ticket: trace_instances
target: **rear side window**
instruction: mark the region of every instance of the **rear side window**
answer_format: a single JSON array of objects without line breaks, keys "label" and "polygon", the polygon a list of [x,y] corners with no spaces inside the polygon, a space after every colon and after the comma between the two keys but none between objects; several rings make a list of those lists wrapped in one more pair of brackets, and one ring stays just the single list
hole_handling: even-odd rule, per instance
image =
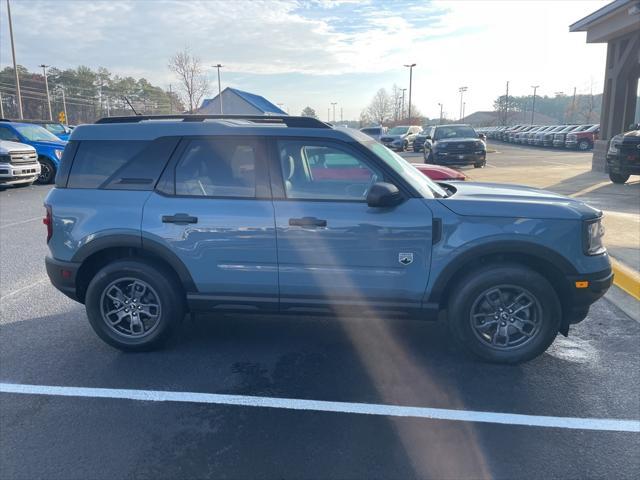
[{"label": "rear side window", "polygon": [[149,141],[85,141],[79,142],[70,172],[67,187],[72,188],[91,188],[133,190],[152,190],[177,144],[180,139],[173,137],[164,137]]},{"label": "rear side window", "polygon": [[258,151],[256,143],[249,138],[208,138],[206,139],[196,139],[191,141],[177,165],[175,171],[175,191],[177,195],[209,197],[223,197],[256,198],[256,170]]}]

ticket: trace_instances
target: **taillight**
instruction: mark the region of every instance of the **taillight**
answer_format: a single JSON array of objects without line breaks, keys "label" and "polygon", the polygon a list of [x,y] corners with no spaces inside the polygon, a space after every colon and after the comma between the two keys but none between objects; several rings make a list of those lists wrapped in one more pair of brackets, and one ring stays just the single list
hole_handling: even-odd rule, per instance
[{"label": "taillight", "polygon": [[53,232],[52,209],[50,205],[45,205],[46,212],[46,216],[43,219],[43,224],[47,226],[47,236],[46,240],[48,244],[52,236]]}]

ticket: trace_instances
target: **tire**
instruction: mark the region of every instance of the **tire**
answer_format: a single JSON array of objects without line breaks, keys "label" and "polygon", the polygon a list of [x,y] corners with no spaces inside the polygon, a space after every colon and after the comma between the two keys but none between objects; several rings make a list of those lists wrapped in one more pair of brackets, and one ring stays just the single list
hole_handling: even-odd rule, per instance
[{"label": "tire", "polygon": [[628,174],[623,174],[612,172],[610,172],[609,175],[610,180],[614,183],[619,184],[624,184],[629,179],[630,175]]},{"label": "tire", "polygon": [[486,164],[486,162],[481,162],[483,163],[476,163],[474,164],[474,168],[483,168]]},{"label": "tire", "polygon": [[[473,271],[457,283],[449,302],[449,327],[454,338],[467,350],[483,360],[498,363],[515,364],[531,360],[544,352],[554,340],[560,328],[561,316],[561,308],[559,300],[551,284],[542,276],[529,268],[515,264],[492,264]],[[515,298],[520,298],[522,303],[531,303],[530,308],[524,308],[514,314],[508,311]],[[524,293],[524,297],[517,297],[518,292]],[[474,318],[477,324],[472,326]]]},{"label": "tire", "polygon": [[[116,260],[101,269],[90,282],[86,293],[85,304],[89,322],[98,336],[109,345],[124,351],[148,351],[161,346],[170,336],[175,327],[184,318],[185,310],[182,289],[171,272],[148,261],[138,259]],[[145,289],[136,302],[136,293],[133,289],[138,288],[141,284]],[[108,318],[115,320],[113,326],[108,324]],[[117,312],[110,315],[102,315],[110,311]],[[114,296],[119,300],[114,302]],[[137,317],[137,324],[133,321]]]},{"label": "tire", "polygon": [[580,140],[577,145],[577,150],[581,151],[585,151],[590,149],[591,147],[591,145],[589,141],[587,140]]},{"label": "tire", "polygon": [[427,164],[432,164],[434,163],[433,159],[433,155],[431,149],[427,154],[427,149],[424,149],[423,152],[424,163]]},{"label": "tire", "polygon": [[41,173],[36,182],[38,184],[48,184],[52,183],[55,179],[56,169],[54,164],[47,158],[42,157],[38,159],[41,166]]}]

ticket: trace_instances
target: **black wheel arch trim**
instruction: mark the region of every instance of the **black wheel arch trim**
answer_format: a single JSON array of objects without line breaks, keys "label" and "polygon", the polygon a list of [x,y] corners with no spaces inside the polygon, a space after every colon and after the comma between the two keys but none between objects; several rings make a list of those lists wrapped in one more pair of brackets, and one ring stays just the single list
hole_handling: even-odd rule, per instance
[{"label": "black wheel arch trim", "polygon": [[512,240],[507,240],[483,244],[472,247],[453,258],[439,274],[435,280],[426,301],[439,304],[444,295],[448,283],[470,263],[480,258],[495,255],[517,255],[540,260],[546,266],[550,264],[567,277],[579,274],[573,265],[563,256],[549,248],[531,242]]},{"label": "black wheel arch trim", "polygon": [[144,238],[139,235],[133,234],[114,233],[98,237],[82,246],[75,254],[71,260],[72,262],[81,263],[92,255],[101,251],[113,248],[135,248],[154,255],[160,258],[168,264],[175,272],[179,278],[187,292],[197,292],[197,289],[189,271],[179,257],[167,247],[152,239]]}]

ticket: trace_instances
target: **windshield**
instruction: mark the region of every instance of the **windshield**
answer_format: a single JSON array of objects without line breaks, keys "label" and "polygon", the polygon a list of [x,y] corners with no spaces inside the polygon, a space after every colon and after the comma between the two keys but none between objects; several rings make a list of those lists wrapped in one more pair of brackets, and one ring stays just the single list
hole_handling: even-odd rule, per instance
[{"label": "windshield", "polygon": [[456,138],[476,138],[477,135],[474,129],[468,126],[448,126],[444,127],[440,127],[436,129],[435,140],[447,139]]},{"label": "windshield", "polygon": [[16,130],[29,141],[51,141],[60,142],[60,139],[54,135],[44,128],[38,125],[15,125]]},{"label": "windshield", "polygon": [[381,129],[379,128],[364,128],[360,131],[366,134],[373,135],[378,135],[381,133]]},{"label": "windshield", "polygon": [[407,133],[409,127],[403,126],[396,126],[398,127],[394,127],[390,130],[389,130],[388,134],[393,135],[401,135]]},{"label": "windshield", "polygon": [[400,175],[415,189],[425,198],[443,197],[447,197],[447,192],[442,188],[426,176],[420,172],[406,160],[386,147],[376,142],[367,142],[363,144]]},{"label": "windshield", "polygon": [[54,123],[50,123],[52,124],[46,124],[45,123],[44,128],[51,132],[55,134],[65,134],[66,132],[65,128],[60,124]]}]

